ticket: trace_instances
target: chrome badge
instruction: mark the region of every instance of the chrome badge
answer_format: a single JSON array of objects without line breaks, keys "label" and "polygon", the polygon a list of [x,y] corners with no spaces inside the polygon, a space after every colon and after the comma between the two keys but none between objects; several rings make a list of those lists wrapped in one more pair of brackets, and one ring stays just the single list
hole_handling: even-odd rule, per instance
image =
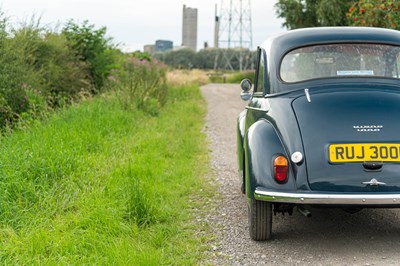
[{"label": "chrome badge", "polygon": [[357,125],[353,126],[353,129],[357,131],[358,132],[380,132],[385,127],[382,125]]},{"label": "chrome badge", "polygon": [[385,185],[387,184],[383,182],[379,182],[377,179],[373,178],[371,180],[366,182],[362,182],[362,184],[366,185],[375,186],[381,185]]}]

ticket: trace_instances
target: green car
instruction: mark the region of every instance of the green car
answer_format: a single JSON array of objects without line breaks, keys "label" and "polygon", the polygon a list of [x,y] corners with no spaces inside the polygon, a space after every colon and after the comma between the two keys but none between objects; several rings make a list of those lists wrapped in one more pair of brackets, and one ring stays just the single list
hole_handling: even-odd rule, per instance
[{"label": "green car", "polygon": [[238,160],[243,192],[248,200],[250,237],[255,240],[267,240],[271,238],[273,214],[284,213],[291,214],[295,207],[307,216],[311,213],[309,206],[328,207],[339,207],[352,213],[365,208],[387,207],[392,209],[400,206],[400,32],[386,29],[355,27],[323,27],[295,30],[270,38],[258,48],[258,59],[254,84],[249,80],[243,80],[241,98],[250,102],[239,116],[237,126]]}]

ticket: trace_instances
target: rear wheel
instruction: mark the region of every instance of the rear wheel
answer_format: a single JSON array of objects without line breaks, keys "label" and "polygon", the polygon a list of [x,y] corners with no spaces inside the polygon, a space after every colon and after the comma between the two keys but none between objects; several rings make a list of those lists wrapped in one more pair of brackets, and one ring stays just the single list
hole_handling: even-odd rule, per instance
[{"label": "rear wheel", "polygon": [[253,240],[260,241],[267,240],[271,239],[272,229],[272,203],[263,201],[259,201],[254,199],[250,199],[248,214],[249,222],[249,226],[250,236]]}]

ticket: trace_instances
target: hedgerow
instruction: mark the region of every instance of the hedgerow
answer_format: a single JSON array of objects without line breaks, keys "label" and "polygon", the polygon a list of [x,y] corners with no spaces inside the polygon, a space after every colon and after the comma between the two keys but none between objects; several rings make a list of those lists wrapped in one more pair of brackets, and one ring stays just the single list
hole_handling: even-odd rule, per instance
[{"label": "hedgerow", "polygon": [[99,93],[106,89],[117,89],[125,103],[155,113],[164,103],[167,89],[165,79],[165,68],[153,62],[148,55],[138,52],[129,55],[122,53],[107,35],[107,31],[105,27],[98,28],[86,21],[80,24],[72,20],[68,21],[60,31],[42,27],[38,21],[33,20],[18,27],[11,27],[4,15],[0,11],[0,130],[12,128],[17,124],[46,116],[50,111]]}]

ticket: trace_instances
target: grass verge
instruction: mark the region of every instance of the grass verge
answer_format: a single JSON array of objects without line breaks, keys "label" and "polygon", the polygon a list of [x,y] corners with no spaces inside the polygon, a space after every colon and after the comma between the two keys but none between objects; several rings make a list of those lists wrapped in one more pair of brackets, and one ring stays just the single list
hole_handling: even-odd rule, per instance
[{"label": "grass verge", "polygon": [[[197,87],[189,87],[171,89],[167,105],[155,117],[138,110],[127,109],[113,96],[97,98],[72,107],[55,115],[48,121],[33,125],[31,129],[18,131],[0,140],[0,264],[47,265],[193,265],[201,258],[205,239],[196,235],[198,225],[193,224],[193,210],[202,206],[201,199],[214,192],[202,179],[208,170],[208,154],[206,140],[202,131],[205,106]],[[191,200],[191,195],[200,195],[200,201]]]}]

